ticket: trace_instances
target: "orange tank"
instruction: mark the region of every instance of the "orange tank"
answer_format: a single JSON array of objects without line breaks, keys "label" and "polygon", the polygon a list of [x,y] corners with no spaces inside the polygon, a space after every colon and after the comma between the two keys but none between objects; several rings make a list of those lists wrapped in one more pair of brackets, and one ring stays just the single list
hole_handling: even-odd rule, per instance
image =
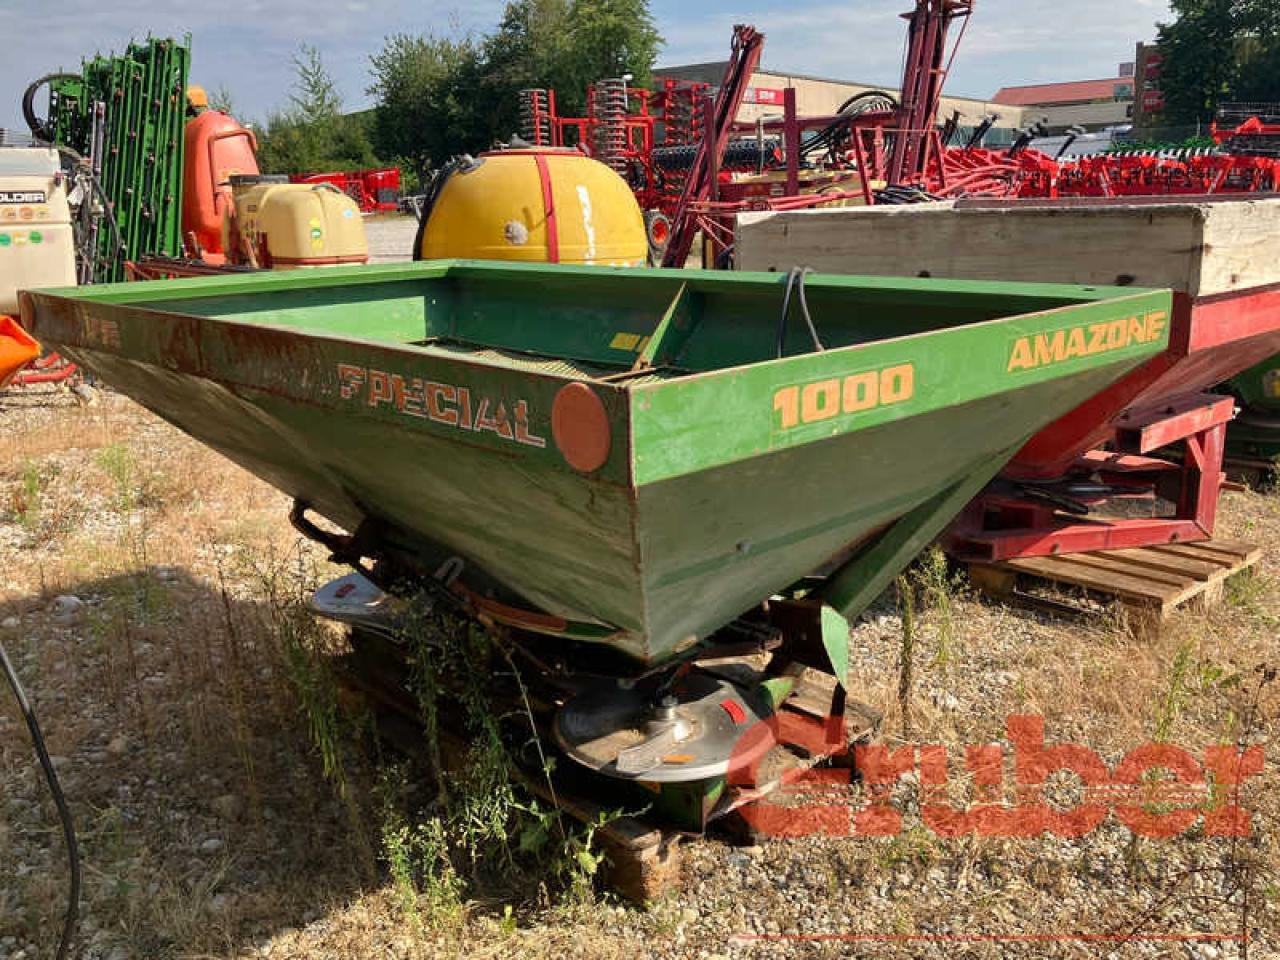
[{"label": "orange tank", "polygon": [[185,147],[182,218],[183,239],[189,256],[213,263],[225,263],[222,234],[223,216],[233,202],[230,180],[233,175],[255,175],[260,172],[256,159],[256,138],[228,114],[214,110],[205,110],[187,122],[185,129]]}]

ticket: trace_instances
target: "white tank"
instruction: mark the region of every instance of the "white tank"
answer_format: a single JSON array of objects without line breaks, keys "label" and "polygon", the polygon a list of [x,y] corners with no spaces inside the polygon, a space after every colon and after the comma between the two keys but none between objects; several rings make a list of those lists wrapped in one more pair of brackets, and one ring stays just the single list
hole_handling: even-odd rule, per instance
[{"label": "white tank", "polygon": [[51,148],[0,148],[0,313],[17,314],[17,290],[74,285],[76,281],[74,243],[65,182],[57,151]]}]

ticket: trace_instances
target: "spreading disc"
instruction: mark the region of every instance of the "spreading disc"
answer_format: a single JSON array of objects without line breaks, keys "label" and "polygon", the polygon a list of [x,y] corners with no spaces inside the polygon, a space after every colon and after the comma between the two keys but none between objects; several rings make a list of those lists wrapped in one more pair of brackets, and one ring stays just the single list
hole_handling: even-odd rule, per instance
[{"label": "spreading disc", "polygon": [[706,779],[752,763],[774,746],[775,734],[767,720],[773,713],[768,697],[760,690],[746,690],[707,674],[694,672],[677,682],[667,697],[656,700],[652,689],[626,688],[612,682],[603,683],[571,699],[556,715],[555,736],[560,746],[574,759],[597,772],[614,777],[655,782],[676,782]]},{"label": "spreading disc", "polygon": [[313,594],[309,606],[317,614],[337,621],[364,628],[383,631],[394,630],[401,604],[359,573],[351,573],[325,584]]}]

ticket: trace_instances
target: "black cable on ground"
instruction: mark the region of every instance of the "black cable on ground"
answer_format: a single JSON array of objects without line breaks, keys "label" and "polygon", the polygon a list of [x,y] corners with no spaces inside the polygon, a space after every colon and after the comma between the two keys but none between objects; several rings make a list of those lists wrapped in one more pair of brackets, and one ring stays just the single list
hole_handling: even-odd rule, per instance
[{"label": "black cable on ground", "polygon": [[81,866],[73,821],[56,773],[48,753],[38,721],[4,647],[0,643],[0,661],[27,725],[33,745],[59,815],[67,848],[70,868],[70,884],[66,914],[56,956],[57,960],[66,960],[77,931],[81,881]]}]

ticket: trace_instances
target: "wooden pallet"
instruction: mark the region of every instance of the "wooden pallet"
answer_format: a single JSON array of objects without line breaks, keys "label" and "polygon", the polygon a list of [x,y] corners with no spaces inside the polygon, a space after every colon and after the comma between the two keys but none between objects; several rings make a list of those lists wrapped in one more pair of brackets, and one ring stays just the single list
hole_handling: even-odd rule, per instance
[{"label": "wooden pallet", "polygon": [[1120,602],[1139,621],[1157,626],[1178,608],[1208,609],[1221,601],[1226,580],[1256,564],[1263,552],[1260,547],[1238,541],[1212,540],[1199,542],[1016,559],[994,563],[973,563],[968,566],[971,582],[983,592],[995,596],[1021,600],[1066,611],[1080,610],[1067,603],[1035,596],[1019,589],[1020,583],[1032,579],[1076,588]]}]

